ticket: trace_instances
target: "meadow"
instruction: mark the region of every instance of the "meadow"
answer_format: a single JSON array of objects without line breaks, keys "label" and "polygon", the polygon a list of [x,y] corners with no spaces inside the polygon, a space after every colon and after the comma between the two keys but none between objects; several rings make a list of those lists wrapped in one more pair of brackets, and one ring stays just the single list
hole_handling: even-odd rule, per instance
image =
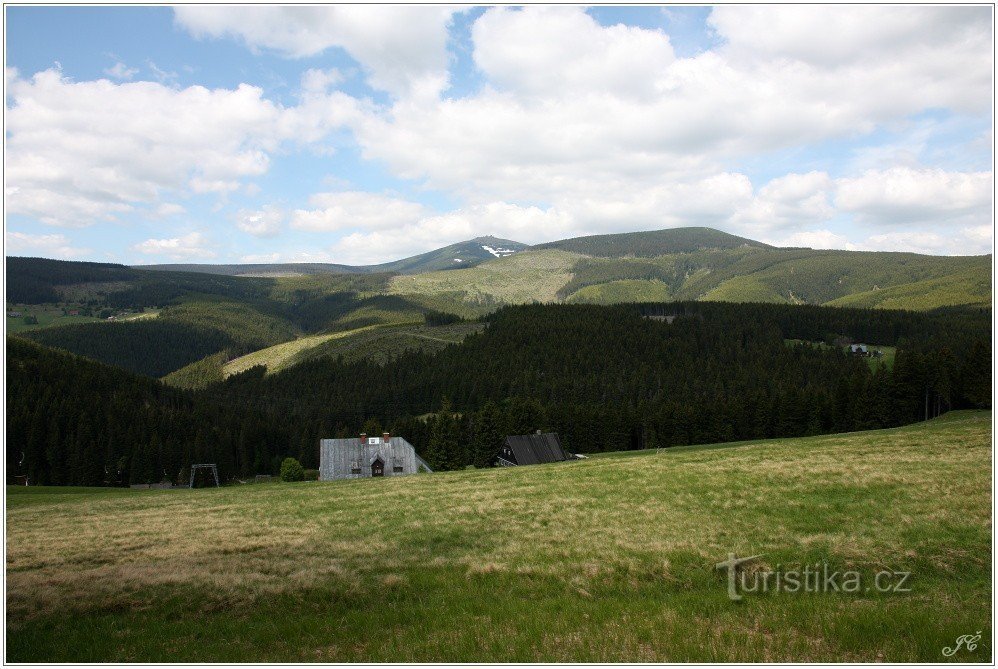
[{"label": "meadow", "polygon": [[[813,437],[618,453],[550,465],[426,474],[406,478],[153,491],[69,488],[7,488],[7,661],[453,661],[714,661],[991,662],[991,412],[958,412],[906,428]],[[867,583],[879,570],[910,571],[910,592],[757,593],[730,602],[724,575],[713,567],[729,554],[760,555],[753,569],[824,564],[859,571]],[[982,632],[980,644],[947,658],[940,652],[961,636]]]}]

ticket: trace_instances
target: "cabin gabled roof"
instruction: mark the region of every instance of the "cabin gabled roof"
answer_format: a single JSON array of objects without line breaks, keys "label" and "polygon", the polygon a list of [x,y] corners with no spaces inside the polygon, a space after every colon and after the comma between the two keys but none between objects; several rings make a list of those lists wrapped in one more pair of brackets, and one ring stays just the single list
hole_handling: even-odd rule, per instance
[{"label": "cabin gabled roof", "polygon": [[518,465],[527,465],[563,461],[571,458],[562,446],[557,433],[545,433],[541,434],[515,435],[506,437],[506,443],[512,451]]}]

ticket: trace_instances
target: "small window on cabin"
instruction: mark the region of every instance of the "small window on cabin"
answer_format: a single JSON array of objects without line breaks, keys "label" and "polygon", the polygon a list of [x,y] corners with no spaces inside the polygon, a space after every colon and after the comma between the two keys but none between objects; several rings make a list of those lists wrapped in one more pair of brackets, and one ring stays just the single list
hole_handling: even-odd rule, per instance
[{"label": "small window on cabin", "polygon": [[403,473],[404,470],[402,466],[394,466],[393,468],[393,472],[396,473]]},{"label": "small window on cabin", "polygon": [[357,467],[355,467],[351,469],[351,473],[354,474],[361,474],[361,468]]}]

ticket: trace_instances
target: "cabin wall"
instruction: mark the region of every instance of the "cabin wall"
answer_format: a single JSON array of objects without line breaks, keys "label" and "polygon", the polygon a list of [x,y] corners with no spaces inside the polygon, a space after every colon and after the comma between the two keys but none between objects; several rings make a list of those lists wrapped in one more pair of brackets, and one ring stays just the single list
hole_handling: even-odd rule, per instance
[{"label": "cabin wall", "polygon": [[[379,454],[384,462],[384,476],[410,475],[418,472],[419,463],[413,447],[402,438],[393,437],[390,446],[382,443],[360,445],[357,439],[321,439],[320,444],[320,456],[319,479],[324,481],[348,478],[363,478],[372,476],[371,462]],[[359,460],[360,474],[353,473],[354,465]],[[400,472],[395,471],[395,467],[402,467]]]}]

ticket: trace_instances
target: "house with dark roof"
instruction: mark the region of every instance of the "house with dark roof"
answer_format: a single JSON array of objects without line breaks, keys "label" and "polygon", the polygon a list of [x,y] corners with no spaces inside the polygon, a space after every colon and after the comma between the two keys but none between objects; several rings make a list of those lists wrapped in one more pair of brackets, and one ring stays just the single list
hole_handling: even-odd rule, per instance
[{"label": "house with dark roof", "polygon": [[381,437],[369,437],[363,433],[359,437],[342,439],[320,439],[320,457],[319,480],[324,481],[348,478],[383,477],[415,474],[420,471],[432,472],[425,461],[417,455],[413,446],[402,437],[394,437],[385,432]]},{"label": "house with dark roof", "polygon": [[497,466],[519,466],[555,462],[576,459],[574,455],[567,452],[562,445],[558,433],[543,433],[539,430],[534,434],[508,436],[500,450],[496,460]]}]

